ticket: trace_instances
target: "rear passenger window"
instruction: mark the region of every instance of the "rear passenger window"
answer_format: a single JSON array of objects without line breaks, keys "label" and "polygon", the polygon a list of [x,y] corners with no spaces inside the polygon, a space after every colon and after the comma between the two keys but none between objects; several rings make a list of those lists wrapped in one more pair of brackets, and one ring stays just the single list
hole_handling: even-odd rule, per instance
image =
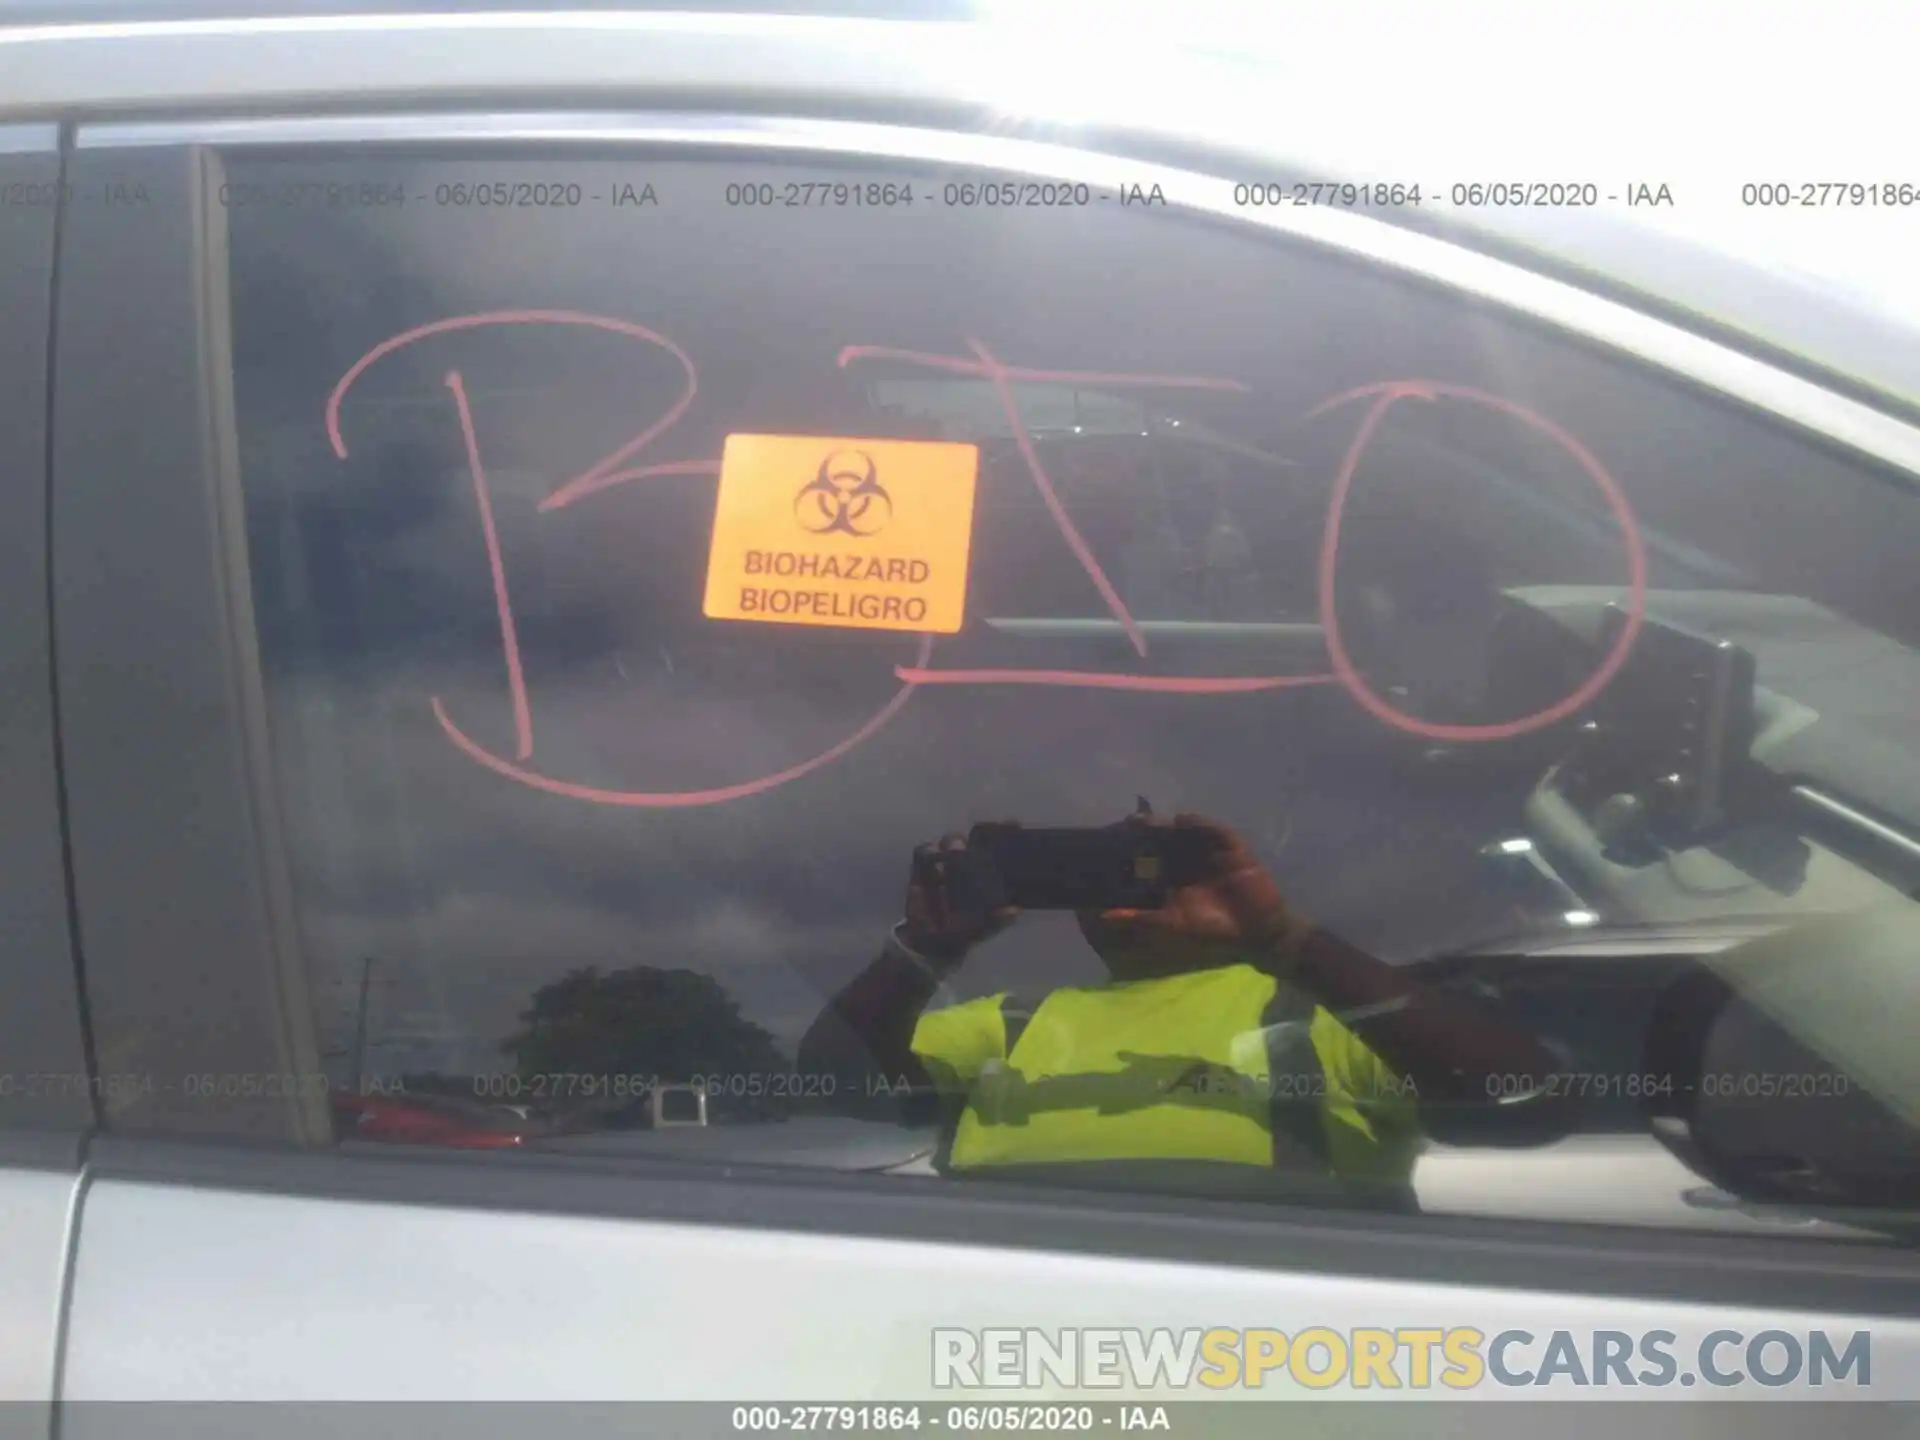
[{"label": "rear passenger window", "polygon": [[[1112,1188],[1256,1183],[1278,1196],[1412,1195],[1422,1166],[1486,1139],[1460,1113],[1579,1088],[1581,1103],[1537,1142],[1647,1128],[1690,1085],[1644,1061],[1659,996],[1704,955],[1819,918],[1901,905],[1900,847],[1920,832],[1919,502],[1910,489],[1657,374],[1455,295],[1290,242],[1074,188],[914,171],[679,160],[332,158],[234,154],[224,176],[238,450],[273,761],[336,1132],[346,1139],[922,1172],[1086,1177]],[[1508,1037],[1515,1063],[1411,1061],[1391,1016],[1429,990]],[[1418,993],[1322,993],[1292,945],[1313,926]],[[1438,1095],[1420,1069],[1473,1080]]]}]

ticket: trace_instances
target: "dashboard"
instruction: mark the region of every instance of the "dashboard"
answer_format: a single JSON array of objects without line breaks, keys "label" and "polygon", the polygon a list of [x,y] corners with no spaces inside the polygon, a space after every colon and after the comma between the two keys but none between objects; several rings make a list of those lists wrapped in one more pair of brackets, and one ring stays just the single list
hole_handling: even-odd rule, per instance
[{"label": "dashboard", "polygon": [[[1596,707],[1527,800],[1531,829],[1588,904],[1619,917],[1660,922],[1699,912],[1703,899],[1748,915],[1841,912],[1898,899],[1920,885],[1920,797],[1913,768],[1899,754],[1900,716],[1920,677],[1907,647],[1801,598],[1740,592],[1653,593],[1638,646],[1608,698]],[[1617,645],[1625,617],[1617,598],[1605,590],[1558,587],[1523,593],[1521,600],[1588,646]]]}]

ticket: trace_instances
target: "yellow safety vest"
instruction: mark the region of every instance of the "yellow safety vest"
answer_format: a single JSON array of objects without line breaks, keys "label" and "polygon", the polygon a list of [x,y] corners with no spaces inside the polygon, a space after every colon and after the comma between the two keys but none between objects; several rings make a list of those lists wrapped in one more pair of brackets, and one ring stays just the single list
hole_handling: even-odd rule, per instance
[{"label": "yellow safety vest", "polygon": [[941,1091],[964,1097],[945,1162],[952,1171],[977,1171],[1003,1166],[1112,1161],[1208,1161],[1253,1166],[1315,1166],[1338,1179],[1405,1186],[1419,1141],[1413,1089],[1336,1018],[1248,964],[1235,965],[1169,977],[1052,991],[1025,1021],[1004,993],[926,1013],[917,1024],[911,1046]]}]

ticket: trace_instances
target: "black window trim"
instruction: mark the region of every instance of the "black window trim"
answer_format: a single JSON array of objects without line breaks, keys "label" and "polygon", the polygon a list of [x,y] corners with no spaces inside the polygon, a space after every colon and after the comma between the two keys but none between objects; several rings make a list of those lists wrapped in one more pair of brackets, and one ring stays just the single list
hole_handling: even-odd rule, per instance
[{"label": "black window trim", "polygon": [[[78,956],[74,945],[64,837],[48,568],[50,338],[54,320],[54,262],[63,215],[58,199],[64,159],[60,126],[0,123],[0,183],[10,190],[0,220],[0,314],[7,318],[0,342],[0,562],[0,820],[0,961],[6,980],[0,992],[0,1074],[0,1141],[11,1130],[83,1132],[95,1119]],[[0,1151],[0,1165],[19,1153],[16,1144]]]}]

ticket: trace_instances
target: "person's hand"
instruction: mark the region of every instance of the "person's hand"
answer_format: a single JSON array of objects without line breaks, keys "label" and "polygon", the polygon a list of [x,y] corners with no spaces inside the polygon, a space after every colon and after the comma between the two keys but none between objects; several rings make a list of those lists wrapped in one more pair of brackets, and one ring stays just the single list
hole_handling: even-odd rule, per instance
[{"label": "person's hand", "polygon": [[938,842],[915,848],[899,939],[911,949],[930,958],[953,961],[1010,925],[1019,916],[1016,908],[1001,903],[996,880],[986,866],[968,866],[965,838],[950,834]]},{"label": "person's hand", "polygon": [[[1090,943],[1104,955],[1127,954],[1147,962],[1153,968],[1183,968],[1227,959],[1234,952],[1258,951],[1282,959],[1292,956],[1312,926],[1285,901],[1273,879],[1241,837],[1228,828],[1197,814],[1178,814],[1169,824],[1194,836],[1206,858],[1199,877],[1173,885],[1159,909],[1114,909],[1082,913],[1078,919]],[[1137,815],[1124,824],[1163,827],[1170,822]]]}]

